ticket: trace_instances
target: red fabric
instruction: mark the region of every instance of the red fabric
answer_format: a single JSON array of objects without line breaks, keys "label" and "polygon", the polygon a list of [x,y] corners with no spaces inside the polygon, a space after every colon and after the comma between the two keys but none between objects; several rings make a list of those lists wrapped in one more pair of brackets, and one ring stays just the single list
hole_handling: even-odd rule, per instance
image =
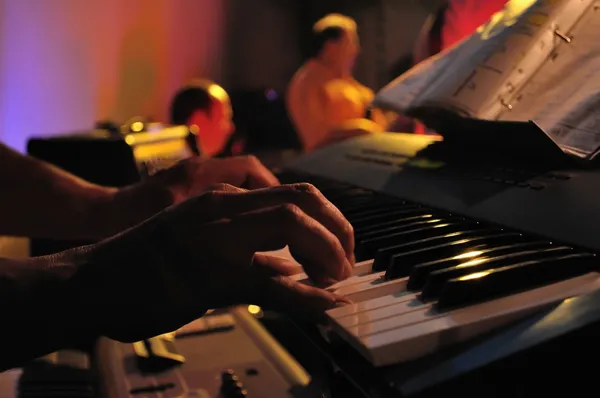
[{"label": "red fabric", "polygon": [[[501,10],[508,0],[451,0],[444,14],[444,24],[443,24],[440,38],[435,37],[431,37],[432,43],[432,48],[437,48],[438,40],[441,50],[448,48],[476,31],[478,27],[488,21],[493,14]],[[428,132],[422,123],[415,122],[414,134],[427,134]]]},{"label": "red fabric", "polygon": [[444,24],[442,28],[441,41],[442,50],[449,47],[476,31],[478,27],[488,21],[492,15],[502,9],[507,0],[451,0],[449,4],[444,16]]}]

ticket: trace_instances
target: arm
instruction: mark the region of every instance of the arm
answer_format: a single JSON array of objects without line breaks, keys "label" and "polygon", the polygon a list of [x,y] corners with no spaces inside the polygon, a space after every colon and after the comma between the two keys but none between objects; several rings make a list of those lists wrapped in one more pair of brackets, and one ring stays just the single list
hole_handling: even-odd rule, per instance
[{"label": "arm", "polygon": [[121,190],[92,184],[42,161],[19,154],[0,144],[0,186],[2,190],[0,197],[0,235],[7,235],[37,237],[50,237],[60,239],[94,239],[108,236],[139,222],[172,203],[171,193],[158,185],[146,184],[142,187],[132,187]]}]

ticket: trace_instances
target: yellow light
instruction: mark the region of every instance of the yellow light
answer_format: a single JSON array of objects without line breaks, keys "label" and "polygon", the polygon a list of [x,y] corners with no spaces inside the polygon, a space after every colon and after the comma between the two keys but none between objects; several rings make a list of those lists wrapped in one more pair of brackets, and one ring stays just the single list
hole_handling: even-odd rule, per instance
[{"label": "yellow light", "polygon": [[484,252],[480,251],[471,251],[460,254],[454,257],[454,259],[462,259],[476,257],[482,254]]},{"label": "yellow light", "polygon": [[467,280],[478,279],[486,276],[490,274],[492,272],[490,271],[483,271],[481,272],[477,272],[460,278],[458,279],[462,281]]},{"label": "yellow light", "polygon": [[262,313],[262,310],[260,306],[254,305],[249,305],[248,308],[248,312],[254,315],[258,315]]},{"label": "yellow light", "polygon": [[229,97],[226,91],[220,86],[216,84],[212,84],[208,87],[208,91],[211,96],[223,102],[225,102],[229,101]]},{"label": "yellow light", "polygon": [[521,15],[533,5],[537,0],[511,0],[506,3],[503,10],[499,11],[492,16],[489,21],[480,26],[477,31],[483,41],[491,38],[501,31],[504,27],[513,25]]},{"label": "yellow light", "polygon": [[471,260],[457,266],[457,268],[460,268],[472,266],[484,263],[484,262],[488,261],[488,258],[479,258],[481,259],[477,259]]},{"label": "yellow light", "polygon": [[142,122],[138,121],[131,124],[131,131],[136,132],[140,132],[144,129],[144,125]]}]

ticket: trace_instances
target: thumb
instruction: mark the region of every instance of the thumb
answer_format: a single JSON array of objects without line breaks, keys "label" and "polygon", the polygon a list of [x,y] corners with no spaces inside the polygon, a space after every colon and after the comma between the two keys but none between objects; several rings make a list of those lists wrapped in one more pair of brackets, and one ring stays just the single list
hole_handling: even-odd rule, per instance
[{"label": "thumb", "polygon": [[[337,307],[350,304],[349,300],[342,296],[313,286],[298,282],[286,275],[274,275],[277,270],[287,269],[286,259],[275,257],[269,257],[268,267],[255,263],[253,267],[254,276],[259,279],[254,285],[256,289],[250,298],[251,302],[266,309],[288,314],[312,321],[323,323],[327,322],[325,311]],[[280,260],[282,264],[276,264]]]}]

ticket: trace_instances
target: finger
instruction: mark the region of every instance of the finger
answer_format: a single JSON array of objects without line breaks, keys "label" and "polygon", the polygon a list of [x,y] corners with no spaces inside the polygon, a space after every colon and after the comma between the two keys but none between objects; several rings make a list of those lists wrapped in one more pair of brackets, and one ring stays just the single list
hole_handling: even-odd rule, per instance
[{"label": "finger", "polygon": [[291,253],[300,253],[301,261],[305,271],[314,282],[319,284],[330,283],[331,279],[338,281],[346,278],[350,273],[351,266],[340,243],[339,239],[320,223],[305,213],[296,205],[286,204],[243,214],[227,219],[204,225],[202,229],[209,236],[197,238],[202,239],[211,239],[217,242],[236,242],[236,250],[224,250],[221,245],[210,248],[212,255],[222,258],[231,264],[250,264],[255,253],[279,249],[289,245]]},{"label": "finger", "polygon": [[325,311],[337,307],[352,303],[344,297],[324,290],[316,287],[299,283],[286,276],[276,276],[263,280],[255,285],[260,288],[249,298],[251,303],[258,305],[266,309],[301,317],[312,321],[321,322],[327,322]]},{"label": "finger", "polygon": [[207,191],[208,192],[231,193],[241,193],[248,192],[248,190],[242,188],[236,187],[230,184],[223,183],[219,183],[210,186]]},{"label": "finger", "polygon": [[280,185],[280,183],[276,177],[254,156],[246,156],[244,157],[240,157],[240,162],[243,163],[242,167],[246,168],[247,173],[245,185],[250,189],[254,189],[270,187]]},{"label": "finger", "polygon": [[247,191],[231,186],[226,190],[209,192],[197,199],[203,203],[198,204],[199,208],[204,209],[204,213],[208,213],[213,220],[230,217],[263,208],[287,204],[293,204],[299,207],[307,214],[319,222],[335,235],[343,246],[348,261],[354,264],[354,233],[351,225],[336,207],[323,196],[318,189],[309,184],[301,184],[285,185],[272,188]]},{"label": "finger", "polygon": [[294,261],[286,258],[262,253],[255,253],[253,260],[253,266],[262,268],[271,272],[271,275],[286,275],[288,276],[295,275],[302,272],[301,265]]}]

